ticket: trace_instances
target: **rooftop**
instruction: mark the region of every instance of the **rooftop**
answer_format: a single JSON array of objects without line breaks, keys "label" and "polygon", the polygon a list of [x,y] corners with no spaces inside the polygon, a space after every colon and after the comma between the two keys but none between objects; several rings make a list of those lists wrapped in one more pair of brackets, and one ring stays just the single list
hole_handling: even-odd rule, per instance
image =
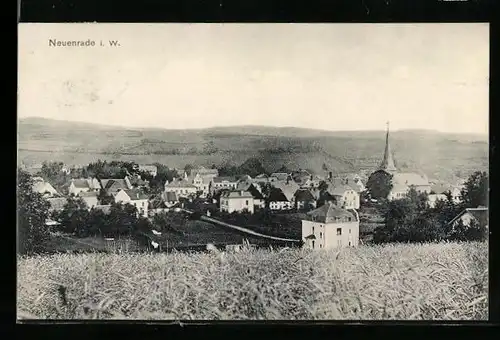
[{"label": "rooftop", "polygon": [[308,217],[316,221],[324,223],[332,223],[344,221],[357,221],[356,214],[349,210],[339,208],[332,203],[327,203],[322,206],[314,210],[307,213]]},{"label": "rooftop", "polygon": [[226,191],[221,194],[221,197],[228,198],[253,198],[253,196],[247,191]]}]

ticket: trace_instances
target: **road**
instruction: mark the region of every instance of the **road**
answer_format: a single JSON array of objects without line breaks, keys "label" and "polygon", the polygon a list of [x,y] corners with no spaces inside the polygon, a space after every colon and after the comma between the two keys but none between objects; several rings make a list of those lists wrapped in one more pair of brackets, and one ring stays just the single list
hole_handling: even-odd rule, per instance
[{"label": "road", "polygon": [[[246,228],[238,226],[223,222],[213,218],[207,216],[201,215],[200,219],[203,221],[209,222],[217,225],[235,230],[257,237],[278,241],[298,243],[302,240],[283,238],[258,233]],[[192,215],[195,212],[184,209],[180,210]]]}]

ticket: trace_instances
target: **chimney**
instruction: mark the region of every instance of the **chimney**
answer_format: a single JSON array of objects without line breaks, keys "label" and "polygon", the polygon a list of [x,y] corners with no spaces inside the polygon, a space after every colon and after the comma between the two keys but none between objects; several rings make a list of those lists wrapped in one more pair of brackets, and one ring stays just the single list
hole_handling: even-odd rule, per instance
[{"label": "chimney", "polygon": [[139,193],[136,194],[137,198],[138,200],[139,198]]}]

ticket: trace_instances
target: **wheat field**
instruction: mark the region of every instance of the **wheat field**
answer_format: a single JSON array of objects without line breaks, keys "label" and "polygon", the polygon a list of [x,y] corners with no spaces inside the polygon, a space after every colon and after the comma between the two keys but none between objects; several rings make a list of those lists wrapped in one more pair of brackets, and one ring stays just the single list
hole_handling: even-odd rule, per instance
[{"label": "wheat field", "polygon": [[261,249],[245,249],[238,253],[106,254],[67,254],[18,258],[18,318],[67,319],[232,320],[299,320],[303,319],[374,320],[488,320],[488,243],[439,243],[441,244],[366,246],[336,250],[309,251],[304,249],[273,250]]}]

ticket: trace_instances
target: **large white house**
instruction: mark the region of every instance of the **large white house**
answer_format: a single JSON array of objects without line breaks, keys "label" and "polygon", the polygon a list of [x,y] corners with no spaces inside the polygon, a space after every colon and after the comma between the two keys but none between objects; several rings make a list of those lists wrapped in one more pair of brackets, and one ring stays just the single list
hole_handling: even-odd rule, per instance
[{"label": "large white house", "polygon": [[175,193],[178,199],[179,198],[185,198],[196,195],[198,189],[195,185],[190,183],[186,180],[185,179],[179,180],[174,178],[172,182],[170,182],[166,181],[165,185],[164,190],[166,193],[171,192]]},{"label": "large white house", "polygon": [[339,185],[328,189],[328,191],[336,200],[339,207],[346,209],[360,209],[360,196],[358,192],[351,187],[346,185]]},{"label": "large white house", "polygon": [[307,219],[302,220],[302,238],[304,242],[304,247],[312,249],[324,249],[357,246],[359,242],[359,216],[355,210],[349,210],[338,208],[334,203],[329,202],[314,210],[307,213]]},{"label": "large white house", "polygon": [[77,196],[79,193],[84,192],[99,191],[101,188],[101,183],[95,178],[89,178],[85,179],[72,179],[68,189],[68,194]]},{"label": "large white house", "polygon": [[236,211],[237,212],[247,211],[254,214],[254,200],[252,195],[247,191],[234,191],[226,191],[221,194],[220,201],[220,212],[226,212],[231,213]]},{"label": "large white house", "polygon": [[115,203],[124,203],[124,204],[128,203],[134,205],[137,209],[139,215],[144,217],[148,217],[148,197],[138,189],[121,189],[113,195]]}]

